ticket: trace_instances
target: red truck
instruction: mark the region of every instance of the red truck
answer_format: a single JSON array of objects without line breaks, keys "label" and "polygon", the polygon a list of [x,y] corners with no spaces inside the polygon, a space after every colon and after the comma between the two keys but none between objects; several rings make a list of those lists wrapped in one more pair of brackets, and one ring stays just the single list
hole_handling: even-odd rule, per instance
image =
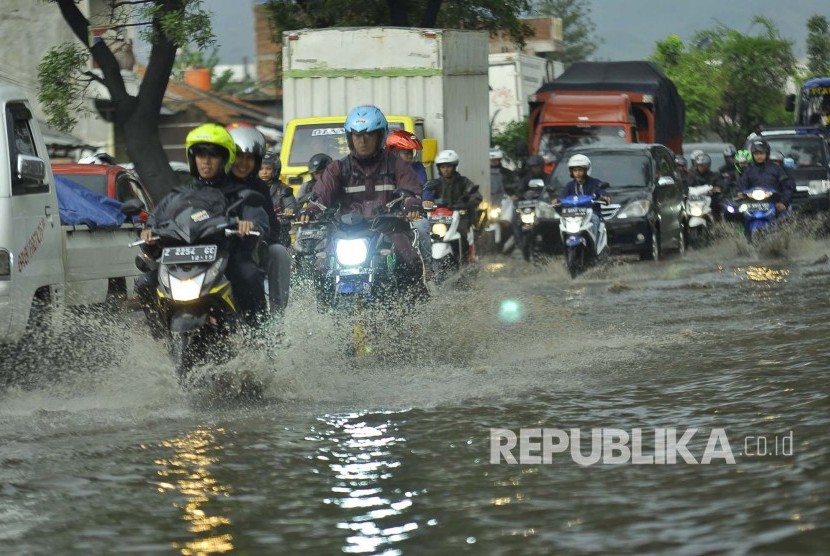
[{"label": "red truck", "polygon": [[529,149],[531,154],[542,154],[550,171],[564,150],[577,146],[630,143],[661,143],[678,154],[682,153],[682,134],[684,123],[684,104],[673,83],[654,63],[639,61],[625,62],[579,62],[572,65],[556,79],[540,87],[530,100]]},{"label": "red truck", "polygon": [[51,166],[54,175],[65,175],[70,179],[99,194],[124,202],[136,197],[143,202],[147,210],[152,210],[155,204],[134,172],[118,165],[81,164],[69,163],[56,163]]}]

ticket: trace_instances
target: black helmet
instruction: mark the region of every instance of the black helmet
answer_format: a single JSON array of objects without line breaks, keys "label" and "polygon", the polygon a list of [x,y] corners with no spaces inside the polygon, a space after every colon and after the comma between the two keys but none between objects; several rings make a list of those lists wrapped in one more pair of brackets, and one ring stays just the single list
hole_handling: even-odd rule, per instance
[{"label": "black helmet", "polygon": [[707,167],[707,168],[711,166],[711,158],[707,153],[703,153],[697,155],[694,159],[694,165],[701,165]]},{"label": "black helmet", "polygon": [[752,141],[749,149],[751,153],[760,152],[764,152],[768,157],[771,151],[769,144],[765,140],[761,139],[757,139]]},{"label": "black helmet", "polygon": [[263,156],[262,163],[263,166],[271,166],[274,174],[278,176],[281,172],[281,162],[278,154],[273,151],[266,151],[265,155]]},{"label": "black helmet", "polygon": [[324,153],[317,153],[311,157],[308,163],[308,171],[312,173],[322,172],[332,161],[332,158],[328,155]]},{"label": "black helmet", "polygon": [[545,159],[540,155],[536,154],[529,157],[528,158],[525,165],[530,166],[545,166]]}]

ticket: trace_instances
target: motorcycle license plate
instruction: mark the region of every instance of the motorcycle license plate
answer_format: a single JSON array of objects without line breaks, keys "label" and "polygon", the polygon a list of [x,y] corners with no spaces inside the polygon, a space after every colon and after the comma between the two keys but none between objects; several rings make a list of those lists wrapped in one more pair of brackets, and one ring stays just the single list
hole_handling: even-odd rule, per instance
[{"label": "motorcycle license plate", "polygon": [[764,202],[751,202],[747,204],[747,210],[752,211],[766,211],[770,209],[770,203]]},{"label": "motorcycle license plate", "polygon": [[578,207],[568,207],[561,209],[561,215],[564,217],[584,217],[588,212],[586,208]]},{"label": "motorcycle license plate", "polygon": [[531,201],[533,200],[529,201],[520,201],[517,203],[517,207],[521,209],[528,208],[535,208],[537,201]]},{"label": "motorcycle license plate", "polygon": [[202,263],[215,261],[218,249],[216,245],[204,245],[200,246],[189,246],[164,248],[162,252],[161,263],[166,264]]}]

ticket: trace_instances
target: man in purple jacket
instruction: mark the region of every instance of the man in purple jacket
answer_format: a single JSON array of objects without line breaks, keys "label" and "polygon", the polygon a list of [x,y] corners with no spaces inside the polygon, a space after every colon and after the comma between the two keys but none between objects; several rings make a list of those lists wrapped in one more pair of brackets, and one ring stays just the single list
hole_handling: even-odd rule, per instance
[{"label": "man in purple jacket", "polygon": [[[344,126],[351,154],[342,159],[331,162],[313,188],[321,204],[330,207],[339,206],[341,212],[359,212],[370,218],[376,209],[394,199],[393,191],[398,188],[410,191],[415,195],[404,200],[404,207],[410,209],[408,216],[415,218],[421,203],[422,186],[417,175],[409,163],[385,150],[385,141],[389,126],[384,115],[376,106],[357,106],[349,113]],[[413,247],[411,236],[406,233],[387,233],[393,242],[405,271],[420,278],[423,272],[423,265],[417,249]]]}]

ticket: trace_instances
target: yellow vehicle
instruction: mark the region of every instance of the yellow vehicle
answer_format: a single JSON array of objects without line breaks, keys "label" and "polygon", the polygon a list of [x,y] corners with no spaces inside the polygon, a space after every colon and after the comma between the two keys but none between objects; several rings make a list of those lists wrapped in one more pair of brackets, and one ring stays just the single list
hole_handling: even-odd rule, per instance
[{"label": "yellow vehicle", "polygon": [[[335,160],[345,157],[349,152],[344,127],[346,116],[334,116],[297,118],[288,122],[285,131],[280,155],[282,168],[281,180],[293,188],[295,195],[302,183],[311,179],[307,166],[309,159],[317,153],[326,153]],[[401,129],[411,132],[421,139],[424,146],[419,158],[426,168],[430,177],[431,166],[437,151],[437,139],[424,138],[423,118],[391,115],[387,116],[390,132]]]}]

